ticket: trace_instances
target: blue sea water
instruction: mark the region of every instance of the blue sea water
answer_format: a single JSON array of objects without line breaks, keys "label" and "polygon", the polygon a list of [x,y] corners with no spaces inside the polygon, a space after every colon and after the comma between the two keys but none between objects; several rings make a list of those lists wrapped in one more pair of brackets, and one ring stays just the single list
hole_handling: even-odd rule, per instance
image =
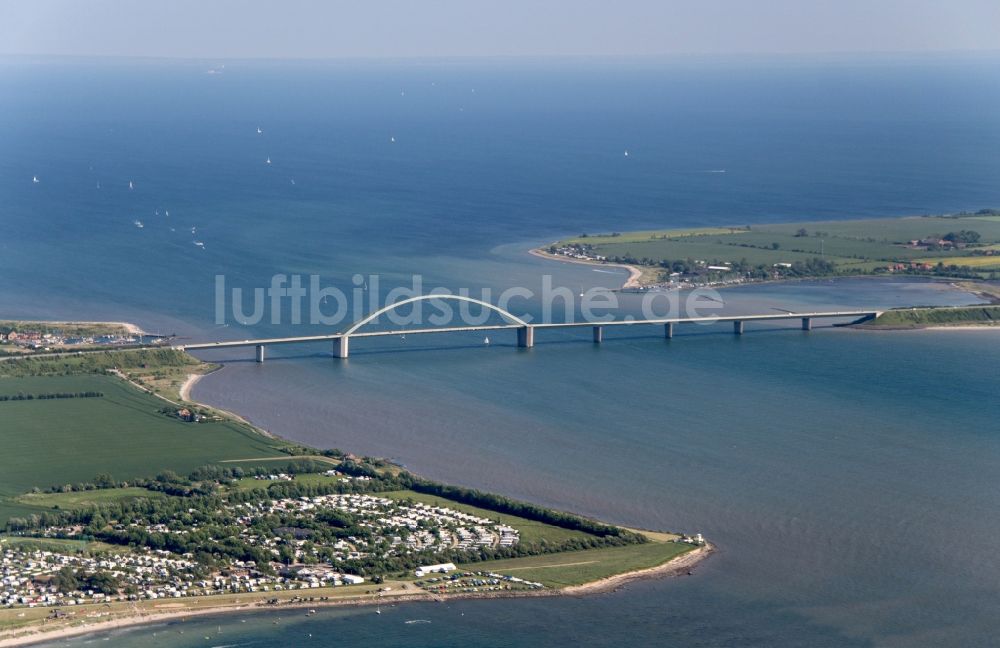
[{"label": "blue sea water", "polygon": [[[0,316],[126,319],[197,340],[320,331],[321,326],[215,324],[215,275],[235,286],[266,286],[274,273],[320,274],[326,284],[351,289],[353,274],[379,274],[382,294],[420,273],[426,286],[502,290],[511,286],[539,287],[544,273],[571,290],[620,284],[622,277],[527,256],[530,246],[578,232],[932,213],[1000,205],[999,60],[954,58],[617,62],[247,63],[182,62],[5,61],[0,67],[0,272]],[[487,348],[478,336],[355,342],[350,360],[336,362],[322,345],[273,349],[262,366],[237,349],[217,355],[227,367],[198,384],[196,398],[235,410],[276,433],[308,443],[391,457],[417,472],[635,526],[703,532],[720,548],[691,578],[633,583],[618,593],[589,597],[405,605],[385,610],[324,610],[309,619],[282,612],[200,619],[105,636],[107,645],[463,645],[614,644],[697,646],[868,646],[987,645],[998,630],[996,482],[1000,474],[998,335],[994,331],[880,333],[758,325],[740,338],[720,326],[683,329],[672,341],[640,328],[609,332],[600,348],[574,332],[544,332],[533,350],[519,350],[502,334]],[[779,284],[722,291],[728,313],[966,303],[975,298],[925,281],[850,281]],[[621,315],[636,312],[638,296],[622,296]]]}]

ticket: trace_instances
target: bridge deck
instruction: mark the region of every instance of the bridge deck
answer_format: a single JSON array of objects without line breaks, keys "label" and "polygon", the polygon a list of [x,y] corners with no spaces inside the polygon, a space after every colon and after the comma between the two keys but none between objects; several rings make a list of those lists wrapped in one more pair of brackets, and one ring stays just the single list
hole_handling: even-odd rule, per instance
[{"label": "bridge deck", "polygon": [[[691,318],[671,318],[632,320],[617,320],[598,322],[544,323],[529,325],[535,329],[552,329],[559,328],[681,324],[790,320],[807,318],[812,319],[860,317],[871,317],[879,315],[880,311],[841,311],[719,316]],[[320,335],[288,337],[186,344],[174,346],[183,350],[203,350],[268,345],[301,343],[338,340],[346,336],[342,333]],[[350,333],[348,337],[353,338],[409,335],[518,329],[525,328],[518,324],[492,325],[407,329]]]}]

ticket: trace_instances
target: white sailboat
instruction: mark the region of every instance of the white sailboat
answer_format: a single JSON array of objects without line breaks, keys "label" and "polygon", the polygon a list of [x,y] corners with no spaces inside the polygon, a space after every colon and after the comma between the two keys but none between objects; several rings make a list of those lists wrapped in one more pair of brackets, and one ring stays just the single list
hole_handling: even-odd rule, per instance
[{"label": "white sailboat", "polygon": [[490,344],[490,340],[488,336],[487,335],[484,339],[484,345],[488,345]]},{"label": "white sailboat", "polygon": [[257,134],[262,134],[263,132],[261,128],[259,127],[257,127]]},{"label": "white sailboat", "polygon": [[133,191],[134,187],[133,181],[130,180],[128,186],[129,189]]},{"label": "white sailboat", "polygon": [[266,164],[268,164],[268,165],[272,164],[270,157],[268,156],[266,160]]},{"label": "white sailboat", "polygon": [[37,176],[33,176],[32,181],[34,184],[38,184],[40,181]]}]

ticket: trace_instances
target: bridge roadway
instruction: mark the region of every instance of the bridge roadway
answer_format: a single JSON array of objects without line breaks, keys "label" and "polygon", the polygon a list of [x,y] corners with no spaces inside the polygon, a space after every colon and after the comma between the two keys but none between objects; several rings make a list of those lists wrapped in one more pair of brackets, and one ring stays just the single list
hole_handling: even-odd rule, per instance
[{"label": "bridge roadway", "polygon": [[[675,325],[688,324],[732,322],[734,333],[740,336],[744,331],[744,322],[775,321],[800,319],[802,330],[811,330],[813,319],[851,318],[870,319],[877,317],[882,312],[871,310],[855,310],[851,311],[838,311],[721,316],[688,318],[632,319],[592,322],[549,323],[529,324],[511,315],[518,323],[390,330],[380,331],[357,332],[358,327],[373,320],[378,313],[374,314],[354,325],[346,331],[331,334],[197,343],[173,346],[177,349],[189,351],[245,347],[256,347],[256,361],[264,362],[264,347],[271,345],[303,343],[322,341],[332,341],[336,358],[347,358],[349,354],[349,338],[357,338],[492,331],[513,329],[517,331],[518,347],[529,348],[534,346],[534,334],[536,330],[563,328],[591,327],[593,331],[593,342],[598,343],[603,342],[603,329],[607,327],[649,325],[664,325],[664,337],[673,338]],[[510,314],[490,306],[505,316]]]}]

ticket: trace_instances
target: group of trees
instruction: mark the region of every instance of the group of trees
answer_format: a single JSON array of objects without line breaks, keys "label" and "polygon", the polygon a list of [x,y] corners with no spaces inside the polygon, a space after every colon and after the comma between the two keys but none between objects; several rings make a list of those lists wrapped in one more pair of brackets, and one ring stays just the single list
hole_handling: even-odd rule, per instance
[{"label": "group of trees", "polygon": [[98,571],[90,574],[76,570],[70,566],[65,566],[54,575],[52,583],[59,591],[65,594],[77,591],[91,590],[105,594],[116,594],[120,588],[120,583],[114,575],[105,571]]},{"label": "group of trees", "polygon": [[407,474],[407,488],[417,492],[439,496],[454,501],[498,512],[512,515],[568,529],[582,531],[601,538],[614,537],[626,539],[637,543],[646,541],[645,536],[633,533],[619,527],[605,524],[576,515],[562,512],[528,503],[510,499],[503,496],[462,487],[438,483],[423,479]]},{"label": "group of trees", "polygon": [[104,392],[92,391],[84,391],[82,392],[67,392],[51,393],[33,394],[19,393],[15,395],[0,395],[0,402],[9,401],[21,401],[78,398],[95,398],[104,396]]},{"label": "group of trees", "polygon": [[978,232],[970,230],[961,230],[956,232],[950,232],[943,236],[942,239],[954,243],[962,243],[968,245],[972,245],[976,243],[980,240],[981,236]]}]

